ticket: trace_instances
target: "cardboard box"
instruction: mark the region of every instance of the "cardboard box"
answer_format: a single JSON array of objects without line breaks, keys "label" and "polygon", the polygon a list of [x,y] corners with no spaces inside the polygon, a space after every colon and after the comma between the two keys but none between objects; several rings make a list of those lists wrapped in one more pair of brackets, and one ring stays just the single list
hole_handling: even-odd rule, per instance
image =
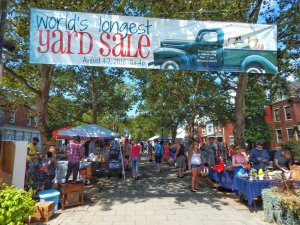
[{"label": "cardboard box", "polygon": [[291,175],[291,179],[298,180],[300,180],[300,166],[293,165],[291,166],[290,167]]},{"label": "cardboard box", "polygon": [[37,222],[44,221],[48,221],[50,218],[54,213],[54,205],[55,205],[53,201],[51,202],[37,202],[35,205],[35,211],[33,215],[31,216],[30,221],[31,222]]}]

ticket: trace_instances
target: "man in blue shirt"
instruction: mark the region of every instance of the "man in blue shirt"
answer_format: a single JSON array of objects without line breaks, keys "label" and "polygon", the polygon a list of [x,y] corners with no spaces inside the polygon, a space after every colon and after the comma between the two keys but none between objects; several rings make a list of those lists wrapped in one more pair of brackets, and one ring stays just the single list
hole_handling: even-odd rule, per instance
[{"label": "man in blue shirt", "polygon": [[253,168],[258,169],[265,169],[268,165],[268,164],[270,157],[267,151],[268,150],[263,149],[263,141],[257,141],[256,144],[256,148],[252,149],[250,153],[250,160],[253,164]]}]

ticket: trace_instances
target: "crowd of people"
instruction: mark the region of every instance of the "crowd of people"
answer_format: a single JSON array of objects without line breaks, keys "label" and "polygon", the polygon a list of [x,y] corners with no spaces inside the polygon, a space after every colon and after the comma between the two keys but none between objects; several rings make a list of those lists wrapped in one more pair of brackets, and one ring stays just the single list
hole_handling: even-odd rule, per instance
[{"label": "crowd of people", "polygon": [[[148,150],[149,161],[157,163],[157,172],[161,172],[161,163],[165,162],[178,166],[178,178],[184,177],[187,171],[191,173],[191,191],[194,192],[199,191],[198,187],[200,175],[203,174],[207,174],[209,169],[220,168],[226,169],[225,167],[234,169],[234,176],[238,176],[247,172],[252,168],[257,171],[261,169],[264,170],[267,168],[275,170],[280,170],[285,173],[293,163],[291,153],[287,149],[277,150],[275,155],[270,155],[268,151],[263,148],[263,141],[257,141],[255,147],[249,151],[238,146],[232,146],[228,149],[225,144],[215,139],[212,143],[207,139],[202,142],[194,141],[191,146],[184,145],[180,139],[175,144],[171,144],[169,141],[163,142],[158,140],[154,140],[154,146],[149,141],[146,145]],[[136,169],[133,169],[133,175],[136,179],[138,173]],[[139,159],[144,146],[141,145],[136,149],[140,149]],[[127,139],[126,143],[130,143]]]},{"label": "crowd of people", "polygon": [[[133,179],[138,180],[140,176],[139,166],[142,153],[148,152],[148,162],[154,162],[157,166],[156,172],[160,173],[162,169],[161,163],[167,163],[174,165],[178,168],[178,178],[184,177],[189,171],[191,174],[191,192],[199,191],[199,182],[200,174],[207,174],[209,169],[229,167],[233,168],[235,177],[253,168],[257,170],[266,168],[270,166],[270,161],[272,161],[272,167],[276,170],[287,171],[293,162],[291,154],[288,150],[284,149],[277,151],[274,156],[269,154],[269,152],[263,148],[263,141],[257,141],[255,147],[250,152],[238,146],[232,146],[228,149],[225,144],[216,139],[212,142],[207,139],[202,142],[195,141],[189,146],[185,144],[179,139],[173,145],[168,141],[164,141],[154,140],[154,146],[150,141],[144,142],[140,142],[126,138],[124,143],[118,143],[116,140],[100,142],[97,139],[93,138],[83,143],[78,135],[73,140],[67,143],[63,149],[65,155],[68,161],[68,166],[65,179],[67,183],[72,173],[73,182],[77,180],[80,162],[83,158],[87,158],[100,152],[108,159],[111,152],[117,153],[127,169],[131,166]],[[46,184],[44,189],[51,188],[57,166],[56,155],[56,147],[51,145],[48,151],[47,151],[43,166],[48,177]],[[26,183],[33,179],[35,169],[39,161],[38,151],[36,146],[39,140],[36,136],[28,146],[28,151],[26,177]]]}]

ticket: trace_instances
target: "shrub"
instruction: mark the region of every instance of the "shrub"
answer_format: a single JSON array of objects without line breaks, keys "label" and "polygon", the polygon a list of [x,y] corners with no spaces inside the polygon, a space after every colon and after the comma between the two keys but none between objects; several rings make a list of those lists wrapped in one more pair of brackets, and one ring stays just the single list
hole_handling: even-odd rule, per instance
[{"label": "shrub", "polygon": [[265,189],[262,191],[263,203],[265,221],[272,223],[276,221],[277,224],[284,225],[293,225],[300,224],[300,192],[296,190],[295,194],[289,194],[280,192],[278,188],[272,188],[270,189]]},{"label": "shrub", "polygon": [[23,221],[24,219],[33,214],[34,210],[35,201],[32,198],[32,192],[30,191],[27,192],[22,189],[17,189],[16,187],[12,186],[6,186],[1,190],[0,191],[0,224],[15,225],[19,225],[24,224]]}]

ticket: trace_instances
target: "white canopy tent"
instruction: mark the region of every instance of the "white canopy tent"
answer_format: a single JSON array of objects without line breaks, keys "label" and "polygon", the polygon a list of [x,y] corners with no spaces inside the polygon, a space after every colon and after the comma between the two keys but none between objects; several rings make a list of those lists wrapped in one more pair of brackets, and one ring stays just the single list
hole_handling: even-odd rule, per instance
[{"label": "white canopy tent", "polygon": [[89,125],[83,125],[79,126],[64,130],[59,130],[57,136],[70,137],[74,137],[78,135],[82,138],[118,138],[121,136],[117,133],[102,127],[95,124],[91,124]]},{"label": "white canopy tent", "polygon": [[148,139],[150,141],[154,141],[154,140],[159,138],[161,136],[155,135],[157,136],[154,136]]},{"label": "white canopy tent", "polygon": [[176,139],[180,139],[185,140],[186,136],[187,138],[187,134],[185,130],[186,129],[180,128],[178,128],[177,131],[176,135]]}]

